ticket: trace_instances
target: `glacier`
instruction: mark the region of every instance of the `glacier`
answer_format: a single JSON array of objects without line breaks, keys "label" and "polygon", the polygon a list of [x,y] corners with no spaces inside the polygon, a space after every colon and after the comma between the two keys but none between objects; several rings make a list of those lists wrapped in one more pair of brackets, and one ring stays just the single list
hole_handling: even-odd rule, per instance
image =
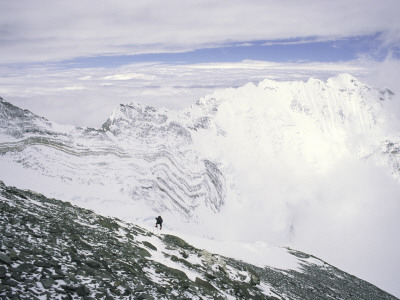
[{"label": "glacier", "polygon": [[314,253],[355,274],[393,292],[396,272],[400,273],[400,262],[396,255],[400,246],[398,231],[400,156],[399,106],[393,93],[387,89],[378,89],[365,85],[349,74],[343,74],[325,81],[310,78],[307,82],[265,80],[256,85],[251,83],[239,88],[221,90],[200,99],[189,108],[177,111],[151,107],[138,103],[120,104],[100,128],[85,128],[59,125],[0,99],[0,179],[7,184],[40,192],[47,196],[65,200],[98,213],[149,225],[153,223],[155,215],[162,214],[167,229],[217,240],[252,242],[260,241],[273,245],[289,245]]}]

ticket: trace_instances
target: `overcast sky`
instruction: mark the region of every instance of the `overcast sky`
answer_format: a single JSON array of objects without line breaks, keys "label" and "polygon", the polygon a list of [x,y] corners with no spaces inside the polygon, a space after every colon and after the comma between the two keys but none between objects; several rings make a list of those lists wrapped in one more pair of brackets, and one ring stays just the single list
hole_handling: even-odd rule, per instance
[{"label": "overcast sky", "polygon": [[[342,40],[356,38],[355,42],[366,37],[371,37],[375,50],[398,43],[400,24],[398,16],[400,5],[397,0],[384,0],[379,2],[374,0],[332,1],[309,0],[277,1],[254,0],[238,1],[233,0],[217,1],[97,1],[68,1],[46,0],[38,1],[1,1],[0,25],[1,29],[1,63],[40,62],[57,62],[91,57],[157,53],[184,52],[212,47],[216,48],[228,45],[250,45],[257,41],[263,44],[286,43],[296,44],[319,41],[336,41],[339,48]],[[370,45],[360,45],[360,52],[365,46],[370,49]]]},{"label": "overcast sky", "polygon": [[[282,80],[291,79],[305,80],[311,76],[322,79],[344,72],[349,72],[361,79],[396,89],[400,39],[400,0],[330,1],[310,0],[282,1],[227,1],[88,1],[26,0],[12,1],[0,0],[0,96],[13,103],[59,123],[97,127],[103,123],[117,104],[137,101],[158,107],[181,108],[194,103],[198,98],[219,88],[242,85],[250,81],[257,82],[265,78]],[[393,75],[388,77],[385,67]]]}]

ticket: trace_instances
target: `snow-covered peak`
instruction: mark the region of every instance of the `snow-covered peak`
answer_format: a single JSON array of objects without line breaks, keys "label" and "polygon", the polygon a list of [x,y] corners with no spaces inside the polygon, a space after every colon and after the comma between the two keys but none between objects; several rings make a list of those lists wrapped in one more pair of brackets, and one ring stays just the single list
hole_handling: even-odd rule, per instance
[{"label": "snow-covered peak", "polygon": [[51,122],[44,118],[36,115],[28,110],[24,110],[20,108],[15,106],[1,98],[0,105],[0,131],[5,131],[7,138],[20,138],[32,134],[52,134],[48,129],[52,126]]},{"label": "snow-covered peak", "polygon": [[[207,129],[209,134],[202,132],[193,135],[198,147],[209,155],[218,159],[225,159],[230,156],[230,164],[235,164],[235,156],[258,165],[258,161],[268,159],[282,162],[294,169],[300,160],[320,172],[325,172],[332,166],[345,156],[354,155],[358,157],[365,157],[375,152],[380,144],[379,139],[388,133],[387,117],[381,99],[390,99],[390,93],[371,88],[361,83],[350,74],[344,74],[325,82],[313,78],[305,82],[298,81],[280,82],[266,79],[257,85],[250,83],[240,88],[221,90],[198,101],[196,109],[203,113],[203,119],[207,119]],[[211,148],[209,142],[205,143],[204,139],[212,141]]]},{"label": "snow-covered peak", "polygon": [[[169,227],[179,231],[220,239],[253,242],[257,240],[275,244],[293,243],[299,245],[328,249],[327,241],[320,232],[331,232],[333,242],[340,244],[351,243],[347,229],[337,234],[330,229],[342,228],[346,224],[369,245],[364,232],[385,229],[386,220],[372,225],[364,220],[380,220],[375,208],[384,201],[389,202],[393,212],[398,208],[400,161],[400,136],[393,126],[398,115],[390,116],[397,106],[390,91],[376,89],[363,84],[350,75],[344,74],[324,82],[316,79],[286,82],[265,80],[257,84],[249,83],[242,87],[220,90],[199,100],[196,105],[181,111],[158,109],[135,103],[118,106],[100,130],[90,129],[71,129],[67,135],[46,120],[34,117],[18,109],[2,119],[0,150],[0,177],[8,184],[39,191],[49,196],[68,200],[76,204],[131,221],[153,222],[153,215],[163,214]],[[398,224],[398,217],[392,217],[391,222]]]},{"label": "snow-covered peak", "polygon": [[177,145],[185,146],[191,143],[191,136],[185,125],[180,122],[179,117],[176,112],[170,111],[163,109],[158,110],[152,107],[139,104],[135,104],[131,103],[126,105],[121,104],[116,108],[106,122],[102,126],[103,130],[107,132],[111,132],[114,137],[122,138],[126,141],[131,140],[132,143],[138,143],[150,145],[163,145],[164,148],[170,146],[173,148]]},{"label": "snow-covered peak", "polygon": [[168,118],[163,114],[159,113],[156,109],[150,106],[146,106],[139,103],[135,103],[126,104],[126,105],[122,104],[115,108],[108,120],[111,124],[116,124],[119,122],[123,122],[134,123],[140,121],[156,122],[159,123],[164,122]]}]

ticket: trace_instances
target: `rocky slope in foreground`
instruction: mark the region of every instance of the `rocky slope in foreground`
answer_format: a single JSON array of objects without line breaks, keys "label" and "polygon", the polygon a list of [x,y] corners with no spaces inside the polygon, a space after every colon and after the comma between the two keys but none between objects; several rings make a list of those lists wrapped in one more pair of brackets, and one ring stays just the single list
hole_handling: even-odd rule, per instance
[{"label": "rocky slope in foreground", "polygon": [[191,246],[179,237],[167,234],[157,235],[135,225],[126,223],[114,218],[108,218],[98,215],[91,211],[74,206],[67,202],[47,198],[40,194],[7,186],[0,182],[0,228],[2,238],[0,248],[0,298],[5,299],[397,299],[372,285],[340,270],[307,254],[288,249],[288,253],[296,257],[301,266],[301,271],[283,270],[267,267],[261,268],[244,262],[214,254]]}]

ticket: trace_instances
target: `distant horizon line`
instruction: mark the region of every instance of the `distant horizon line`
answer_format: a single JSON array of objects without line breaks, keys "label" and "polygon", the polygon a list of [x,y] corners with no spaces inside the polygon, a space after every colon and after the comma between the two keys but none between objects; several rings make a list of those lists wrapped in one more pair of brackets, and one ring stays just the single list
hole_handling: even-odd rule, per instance
[{"label": "distant horizon line", "polygon": [[382,61],[389,56],[396,59],[400,59],[400,48],[382,45],[380,33],[370,35],[336,38],[310,37],[304,37],[284,39],[228,42],[221,44],[189,50],[176,50],[161,52],[154,51],[132,54],[107,54],[103,53],[58,60],[5,63],[0,65],[18,68],[29,65],[49,65],[56,68],[68,69],[79,68],[109,68],[118,67],[135,63],[161,63],[181,65],[188,64],[211,63],[235,63],[248,60],[253,61],[284,63],[331,63],[346,62],[365,57],[375,61]]}]

